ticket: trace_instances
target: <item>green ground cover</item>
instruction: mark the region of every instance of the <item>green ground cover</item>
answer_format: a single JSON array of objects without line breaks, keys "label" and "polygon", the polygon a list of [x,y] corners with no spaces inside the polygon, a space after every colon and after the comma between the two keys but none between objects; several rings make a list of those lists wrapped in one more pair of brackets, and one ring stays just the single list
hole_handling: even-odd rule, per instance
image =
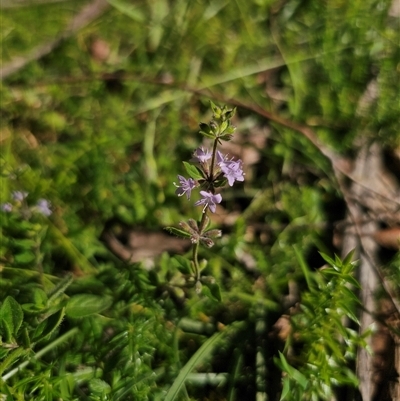
[{"label": "green ground cover", "polygon": [[[272,0],[226,1],[109,0],[109,6],[100,16],[71,35],[47,55],[29,63],[2,81],[0,130],[1,161],[0,203],[12,202],[13,210],[0,212],[0,400],[328,400],[340,390],[351,400],[356,391],[355,361],[357,346],[366,347],[365,336],[358,334],[357,283],[351,258],[333,258],[342,251],[332,243],[333,223],[344,218],[346,206],[326,149],[338,156],[351,158],[363,144],[375,141],[389,152],[399,147],[399,67],[398,18],[390,13],[391,1],[276,1]],[[126,263],[106,247],[104,231],[118,235],[130,229],[156,234],[188,217],[197,218],[200,208],[175,194],[177,175],[185,172],[182,161],[189,160],[194,150],[203,144],[198,124],[212,119],[210,102],[238,109],[232,121],[237,129],[228,152],[244,160],[245,182],[224,189],[223,201],[210,223],[224,232],[211,249],[200,248],[199,258],[204,261],[203,275],[213,281],[200,295],[185,281],[190,273],[190,253],[163,252],[150,262]],[[1,8],[2,67],[59,35],[88,1],[61,1]],[[399,286],[398,253],[386,258],[392,281]],[[50,201],[52,214],[44,217],[35,207],[41,198]],[[289,324],[285,317],[293,313],[291,334],[279,332],[276,323]],[[22,201],[10,200],[16,190],[30,194]],[[310,141],[309,129],[319,142]]]}]

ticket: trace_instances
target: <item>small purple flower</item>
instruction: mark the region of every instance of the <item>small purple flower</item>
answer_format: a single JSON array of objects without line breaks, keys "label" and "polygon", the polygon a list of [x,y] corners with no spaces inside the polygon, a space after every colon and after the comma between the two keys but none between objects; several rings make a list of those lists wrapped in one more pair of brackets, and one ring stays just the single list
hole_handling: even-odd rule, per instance
[{"label": "small purple flower", "polygon": [[180,186],[175,183],[174,184],[177,188],[175,192],[175,194],[179,196],[184,196],[182,195],[186,194],[188,201],[190,198],[192,189],[197,186],[196,181],[195,181],[191,178],[187,179],[184,177],[180,175],[178,175],[179,182]]},{"label": "small purple flower", "polygon": [[27,197],[28,193],[29,192],[21,191],[15,191],[13,192],[12,193],[12,198],[13,200],[21,202]]},{"label": "small purple flower", "polygon": [[0,205],[1,210],[8,213],[9,212],[11,212],[13,208],[12,204],[7,202],[8,203],[4,203]]},{"label": "small purple flower", "polygon": [[49,216],[53,213],[52,212],[50,208],[50,202],[45,199],[39,199],[37,203],[37,211],[45,216]]},{"label": "small purple flower", "polygon": [[196,149],[196,150],[193,155],[193,161],[201,163],[204,163],[209,160],[212,156],[212,154],[210,150],[206,149],[205,151],[203,147]]},{"label": "small purple flower", "polygon": [[235,181],[244,181],[244,175],[242,167],[242,161],[240,160],[234,161],[233,159],[229,160],[221,152],[217,151],[217,163],[226,178],[227,178],[229,186],[233,186]]},{"label": "small purple flower", "polygon": [[200,193],[202,197],[202,199],[201,199],[195,203],[195,206],[202,205],[204,205],[203,213],[206,207],[210,207],[211,212],[215,213],[216,209],[216,204],[221,202],[223,197],[219,194],[215,194],[215,195],[209,192],[204,191],[200,191]]},{"label": "small purple flower", "polygon": [[241,159],[236,161],[231,161],[220,163],[220,167],[222,171],[224,174],[225,178],[227,178],[229,186],[233,186],[234,182],[237,181],[244,181],[244,175],[242,167],[242,163]]}]

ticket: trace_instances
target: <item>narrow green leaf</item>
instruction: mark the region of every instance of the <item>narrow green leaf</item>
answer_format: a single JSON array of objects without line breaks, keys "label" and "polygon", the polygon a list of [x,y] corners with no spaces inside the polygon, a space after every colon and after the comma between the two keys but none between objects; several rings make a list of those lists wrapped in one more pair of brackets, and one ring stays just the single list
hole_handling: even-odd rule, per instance
[{"label": "narrow green leaf", "polygon": [[335,266],[333,267],[340,267],[338,268],[342,267],[343,264],[339,256],[335,254]]},{"label": "narrow green leaf", "polygon": [[50,306],[57,301],[60,296],[61,296],[73,281],[73,278],[72,274],[68,274],[59,282],[57,284],[49,293],[48,305]]},{"label": "narrow green leaf", "polygon": [[137,22],[145,22],[146,18],[142,11],[138,10],[138,8],[136,5],[128,4],[125,2],[121,0],[107,0],[109,4],[116,8],[119,11],[127,16],[133,20]]},{"label": "narrow green leaf", "polygon": [[51,231],[51,233],[60,244],[67,255],[71,257],[79,266],[82,271],[88,274],[93,274],[97,273],[97,270],[83,254],[78,250],[70,239],[66,237],[56,225],[50,223],[49,227]]},{"label": "narrow green leaf", "polygon": [[14,401],[14,397],[12,395],[8,386],[0,379],[0,392],[4,394],[7,397],[3,400],[6,401]]},{"label": "narrow green leaf", "polygon": [[308,288],[312,291],[314,287],[311,278],[311,274],[310,270],[305,261],[304,258],[297,245],[294,245],[293,247],[298,261],[302,270],[307,283]]},{"label": "narrow green leaf", "polygon": [[91,391],[96,394],[99,395],[109,394],[111,392],[111,388],[109,384],[101,379],[96,378],[91,380],[90,379],[89,386]]},{"label": "narrow green leaf", "polygon": [[236,292],[234,296],[238,298],[247,303],[253,304],[257,304],[260,303],[269,310],[273,310],[275,311],[279,310],[279,306],[278,303],[266,298],[261,298],[258,294],[254,295],[252,295],[242,292]]},{"label": "narrow green leaf", "polygon": [[170,233],[179,237],[188,238],[190,238],[191,235],[185,231],[179,229],[174,227],[165,227],[164,229]]},{"label": "narrow green leaf", "polygon": [[[73,328],[66,333],[55,339],[54,341],[35,353],[30,359],[22,362],[15,368],[8,372],[1,378],[4,382],[26,367],[32,360],[36,360],[40,358],[48,352],[61,344],[71,337],[77,334],[77,332],[80,330],[76,327]],[[30,352],[30,349],[25,351]],[[1,379],[0,382],[1,384]]]},{"label": "narrow green leaf", "polygon": [[67,304],[66,309],[66,315],[75,318],[79,318],[102,312],[104,310],[110,307],[112,303],[112,298],[107,296],[105,297],[89,294],[79,294],[70,298]]},{"label": "narrow green leaf", "polygon": [[349,304],[351,300],[356,305],[360,303],[360,301],[356,294],[351,290],[345,286],[343,286],[342,290],[344,293],[343,301],[344,301]]},{"label": "narrow green leaf", "polygon": [[331,337],[327,336],[325,337],[325,341],[327,345],[330,349],[337,360],[345,361],[345,359],[339,345],[338,344],[336,339],[332,339]]},{"label": "narrow green leaf", "polygon": [[205,178],[203,176],[196,167],[184,161],[183,163],[186,170],[190,177],[196,180],[200,180]]},{"label": "narrow green leaf", "polygon": [[38,327],[37,327],[33,336],[33,341],[37,341],[51,334],[61,323],[65,313],[65,308],[60,309],[60,310],[53,314],[47,319],[40,323]]},{"label": "narrow green leaf", "polygon": [[0,333],[1,337],[4,337],[4,342],[7,343],[12,343],[13,341],[13,332],[12,327],[8,324],[6,320],[2,319],[1,318],[1,313],[0,316]]},{"label": "narrow green leaf", "polygon": [[341,273],[333,268],[325,268],[320,270],[321,275],[326,276],[334,276],[338,277],[341,276]]},{"label": "narrow green leaf", "polygon": [[289,394],[290,390],[290,381],[288,377],[284,377],[283,380],[283,386],[281,395],[280,400],[280,401],[284,401],[287,395]]},{"label": "narrow green leaf", "polygon": [[175,256],[171,258],[171,260],[172,264],[176,266],[183,274],[188,274],[192,273],[192,269],[191,262],[186,258],[180,255],[175,255]]},{"label": "narrow green leaf", "polygon": [[225,131],[228,127],[229,122],[227,121],[225,121],[221,123],[220,128],[220,132],[222,133],[226,132]]},{"label": "narrow green leaf", "polygon": [[355,249],[354,249],[350,251],[345,257],[342,263],[343,265],[344,266],[350,264],[353,258],[355,251]]},{"label": "narrow green leaf", "polygon": [[361,288],[361,286],[359,282],[353,276],[349,274],[345,274],[343,277],[343,278],[346,282],[350,284],[356,288],[362,289]]},{"label": "narrow green leaf", "polygon": [[35,288],[33,291],[33,297],[35,306],[39,309],[40,309],[44,308],[47,304],[48,298],[46,293],[40,288]]},{"label": "narrow green leaf", "polygon": [[290,375],[292,371],[293,368],[289,365],[284,355],[284,354],[279,351],[278,350],[279,355],[280,363],[281,361],[281,366],[285,372],[286,372]]},{"label": "narrow green leaf", "polygon": [[335,265],[335,261],[327,255],[325,253],[321,252],[319,252],[321,256],[326,262],[332,266],[334,266]]},{"label": "narrow green leaf", "polygon": [[17,348],[10,352],[6,358],[1,362],[0,367],[0,378],[1,376],[5,370],[12,366],[17,360],[23,356],[29,354],[30,350],[22,348]]},{"label": "narrow green leaf", "polygon": [[221,112],[221,111],[220,107],[216,106],[210,99],[210,105],[214,114],[214,115],[219,116]]},{"label": "narrow green leaf", "polygon": [[292,376],[293,378],[302,388],[304,390],[306,389],[308,385],[308,381],[306,377],[299,371],[298,370],[293,368],[294,370]]},{"label": "narrow green leaf", "polygon": [[221,302],[222,299],[219,285],[216,283],[203,282],[202,291],[202,293],[211,299],[215,301]]},{"label": "narrow green leaf", "polygon": [[35,255],[33,252],[27,251],[26,252],[20,253],[15,255],[14,260],[15,263],[18,264],[26,264],[30,263],[35,260]]},{"label": "narrow green leaf", "polygon": [[290,377],[294,380],[304,389],[306,389],[308,382],[307,378],[299,371],[293,367],[289,365],[284,355],[279,351],[280,362],[281,362],[284,371],[286,371],[289,377]]},{"label": "narrow green leaf", "polygon": [[34,247],[36,246],[36,241],[35,241],[31,239],[14,239],[13,241],[13,245],[20,247],[22,249],[26,250],[30,250]]},{"label": "narrow green leaf", "polygon": [[215,139],[215,135],[214,133],[210,133],[203,131],[199,131],[199,133],[206,137],[213,139]]},{"label": "narrow green leaf", "polygon": [[200,130],[199,132],[203,135],[214,139],[215,137],[215,136],[211,128],[208,124],[204,123],[200,123],[199,126],[200,126]]},{"label": "narrow green leaf", "polygon": [[219,341],[225,333],[225,331],[215,334],[206,341],[195,353],[181,370],[179,374],[170,388],[164,400],[165,401],[172,401],[176,399],[180,391],[183,386],[188,375],[194,368],[208,358],[214,351]]},{"label": "narrow green leaf", "polygon": [[0,309],[0,318],[5,322],[6,322],[8,327],[13,335],[16,335],[22,323],[23,319],[23,312],[21,307],[16,300],[9,295],[5,300]]},{"label": "narrow green leaf", "polygon": [[29,334],[27,327],[23,327],[19,336],[19,339],[23,347],[27,349],[31,347],[31,344]]},{"label": "narrow green leaf", "polygon": [[29,314],[36,314],[40,312],[43,312],[43,307],[40,307],[33,303],[25,303],[27,304],[22,304],[21,306],[24,312],[28,313]]},{"label": "narrow green leaf", "polygon": [[345,312],[346,316],[348,317],[352,320],[357,324],[360,325],[360,322],[356,315],[354,313],[346,304],[345,302],[340,302],[339,304],[341,309]]},{"label": "narrow green leaf", "polygon": [[233,363],[233,368],[231,373],[229,374],[228,379],[229,379],[228,384],[227,401],[234,401],[237,399],[236,392],[236,384],[239,379],[241,376],[241,374],[243,366],[243,356],[242,351],[238,348],[237,347],[234,351],[236,355],[235,354],[235,359]]},{"label": "narrow green leaf", "polygon": [[230,141],[232,139],[233,135],[229,134],[225,134],[218,137],[219,140]]}]

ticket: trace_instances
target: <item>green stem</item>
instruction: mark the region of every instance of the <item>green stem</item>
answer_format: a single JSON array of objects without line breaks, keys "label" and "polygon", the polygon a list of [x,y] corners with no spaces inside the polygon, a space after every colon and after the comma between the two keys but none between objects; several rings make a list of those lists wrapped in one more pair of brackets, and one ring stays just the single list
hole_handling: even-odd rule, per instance
[{"label": "green stem", "polygon": [[[215,139],[214,141],[212,155],[212,159],[210,169],[210,176],[212,182],[214,178],[214,169],[216,154],[217,147],[218,143],[218,139]],[[214,193],[214,189],[212,189],[213,194]]]},{"label": "green stem", "polygon": [[198,261],[198,250],[199,244],[198,242],[193,245],[193,255],[192,259],[193,259],[194,272],[196,280],[197,282],[200,276],[200,271]]},{"label": "green stem", "polygon": [[[193,259],[194,271],[196,282],[200,280],[200,268],[198,260],[198,256],[199,242],[196,242],[193,247]],[[213,182],[214,178],[214,168],[217,149],[218,139],[215,139],[213,145],[212,157],[210,169],[210,181]],[[199,233],[201,236],[204,230],[206,222],[207,222],[208,206],[203,209],[202,216],[199,227]],[[212,188],[212,193],[214,193],[214,188]]]},{"label": "green stem", "polygon": [[[195,272],[196,282],[199,281],[200,277],[200,268],[198,260],[198,254],[199,242],[198,242],[194,244],[193,249],[193,260],[194,268]],[[200,235],[203,232],[204,228],[207,218],[208,207],[206,207],[203,212],[202,214],[202,218],[199,227],[199,231]]]},{"label": "green stem", "polygon": [[56,347],[77,333],[80,330],[76,327],[75,327],[51,343],[46,346],[36,353],[33,357],[28,360],[23,362],[0,378],[5,381],[16,374],[20,370],[26,367],[32,360],[36,360],[43,356],[47,352]]}]

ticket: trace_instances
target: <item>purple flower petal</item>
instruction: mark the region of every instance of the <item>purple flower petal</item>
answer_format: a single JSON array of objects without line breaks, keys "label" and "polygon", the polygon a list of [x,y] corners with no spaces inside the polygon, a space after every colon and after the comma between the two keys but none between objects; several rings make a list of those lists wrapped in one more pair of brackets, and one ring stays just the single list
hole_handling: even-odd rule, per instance
[{"label": "purple flower petal", "polygon": [[225,177],[228,181],[229,186],[233,186],[234,182],[237,181],[244,181],[244,173],[242,167],[242,162],[240,159],[236,161],[232,160],[222,160],[222,161],[218,163]]},{"label": "purple flower petal", "polygon": [[13,191],[12,194],[12,199],[20,202],[27,197],[28,193],[29,192],[21,191]]},{"label": "purple flower petal", "polygon": [[222,152],[218,151],[216,153],[217,164],[220,165],[220,164],[225,162],[226,158],[227,157],[223,155]]},{"label": "purple flower petal", "polygon": [[192,189],[196,187],[196,181],[195,181],[191,178],[187,179],[184,177],[178,174],[179,184],[178,186],[175,182],[174,184],[177,188],[175,192],[175,194],[179,196],[184,196],[182,195],[186,194],[188,201],[190,198]]},{"label": "purple flower petal", "polygon": [[222,198],[221,194],[213,194],[209,192],[204,191],[200,191],[200,193],[202,197],[202,199],[201,199],[195,203],[195,206],[202,205],[204,205],[203,212],[204,212],[207,207],[209,208],[212,213],[215,213],[216,209],[216,204],[221,202]]},{"label": "purple flower petal", "polygon": [[49,216],[53,213],[52,212],[50,208],[50,202],[45,199],[39,199],[37,203],[37,208],[38,212],[45,216]]},{"label": "purple flower petal", "polygon": [[195,150],[193,157],[193,161],[201,163],[204,163],[209,160],[212,156],[212,155],[211,151],[202,147]]},{"label": "purple flower petal", "polygon": [[5,212],[11,212],[13,208],[12,204],[7,202],[8,203],[4,203],[0,205],[0,209]]}]

